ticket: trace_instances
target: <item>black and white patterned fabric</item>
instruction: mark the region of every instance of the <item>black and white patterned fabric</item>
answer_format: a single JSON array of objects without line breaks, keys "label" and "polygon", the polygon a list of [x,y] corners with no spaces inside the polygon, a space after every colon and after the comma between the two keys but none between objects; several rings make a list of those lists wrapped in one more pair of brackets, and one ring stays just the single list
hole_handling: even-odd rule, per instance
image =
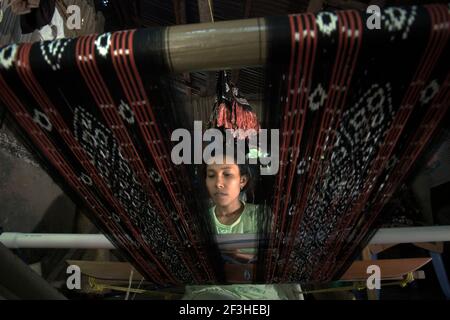
[{"label": "black and white patterned fabric", "polygon": [[[260,248],[258,266],[263,269],[263,282],[299,282],[330,281],[344,271],[356,251],[370,233],[384,205],[405,177],[448,111],[450,100],[450,45],[450,20],[449,5],[434,5],[385,8],[381,13],[381,30],[366,27],[368,15],[353,10],[294,15],[266,20],[267,28],[275,42],[269,46],[269,65],[277,68],[278,78],[271,78],[265,91],[277,92],[270,107],[270,117],[280,131],[280,170],[270,183],[270,198],[265,199],[271,210],[271,220],[264,232],[269,242]],[[222,272],[217,264],[207,212],[198,198],[200,180],[189,167],[173,165],[170,158],[170,131],[179,127],[171,105],[163,96],[168,89],[157,79],[171,68],[163,53],[165,29],[143,29],[116,32],[31,44],[13,44],[0,49],[0,102],[5,106],[52,176],[91,217],[96,224],[146,277],[157,286],[218,282]]]}]

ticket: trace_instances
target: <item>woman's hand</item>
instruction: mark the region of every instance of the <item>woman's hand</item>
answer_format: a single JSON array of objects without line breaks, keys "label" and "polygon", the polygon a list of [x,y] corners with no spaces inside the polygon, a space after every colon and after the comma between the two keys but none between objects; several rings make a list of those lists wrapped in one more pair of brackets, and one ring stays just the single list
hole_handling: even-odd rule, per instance
[{"label": "woman's hand", "polygon": [[238,249],[234,249],[236,250],[228,251],[224,251],[223,254],[235,260],[240,263],[249,263],[255,261],[256,261],[256,256],[255,254],[245,253],[242,252]]}]

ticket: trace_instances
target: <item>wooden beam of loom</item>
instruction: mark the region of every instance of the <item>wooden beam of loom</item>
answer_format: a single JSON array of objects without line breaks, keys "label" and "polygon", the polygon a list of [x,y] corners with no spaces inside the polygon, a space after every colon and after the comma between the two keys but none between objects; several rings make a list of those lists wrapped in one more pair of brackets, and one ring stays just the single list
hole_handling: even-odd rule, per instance
[{"label": "wooden beam of loom", "polygon": [[253,19],[224,21],[209,23],[192,24],[186,25],[169,27],[164,30],[166,42],[164,50],[164,54],[168,62],[170,71],[176,73],[190,71],[202,71],[265,65],[267,57],[267,31],[266,20],[262,18]]},{"label": "wooden beam of loom", "polygon": [[[371,261],[355,261],[340,279],[340,281],[364,281],[368,279],[367,268],[370,265],[375,264],[379,266],[381,270],[381,280],[398,280],[408,273],[417,271],[432,260],[429,258],[412,258],[410,259],[394,259]],[[80,267],[81,271],[84,275],[104,281],[110,284],[119,283],[127,283],[130,279],[131,270],[133,270],[131,281],[136,282],[141,281],[143,277],[130,263],[124,262],[94,261],[67,260],[68,265],[76,265]],[[226,264],[225,272],[229,280],[233,283],[251,283],[251,280],[245,279],[245,270],[252,274],[255,272],[256,264],[245,264],[241,265],[235,264]],[[420,274],[417,275],[421,278]]]},{"label": "wooden beam of loom", "polygon": [[368,279],[367,267],[371,265],[376,265],[380,267],[382,280],[391,280],[400,279],[407,273],[416,271],[432,260],[432,259],[427,257],[427,258],[394,259],[378,260],[371,260],[355,261],[339,280],[345,281],[364,281]]}]

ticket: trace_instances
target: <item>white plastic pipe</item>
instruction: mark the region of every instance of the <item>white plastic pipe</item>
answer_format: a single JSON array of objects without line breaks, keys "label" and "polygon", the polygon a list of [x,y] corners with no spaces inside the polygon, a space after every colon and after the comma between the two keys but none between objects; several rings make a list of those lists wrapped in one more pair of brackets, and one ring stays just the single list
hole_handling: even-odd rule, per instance
[{"label": "white plastic pipe", "polygon": [[[7,247],[12,249],[23,248],[51,248],[55,249],[59,248],[74,249],[115,249],[114,245],[102,234],[49,234],[27,233],[12,233],[6,232],[0,235],[0,241]],[[226,249],[232,249],[236,247],[242,248],[243,244],[250,247],[256,245],[256,234],[240,234],[238,235],[226,235],[216,236],[216,239],[220,246]]]},{"label": "white plastic pipe", "polygon": [[[12,249],[21,248],[52,248],[81,249],[115,249],[114,245],[102,234],[46,234],[24,233],[6,233],[0,234],[0,241],[7,247]],[[370,241],[369,244],[383,244],[404,243],[427,242],[441,242],[450,241],[450,226],[432,226],[430,227],[385,228],[379,230]],[[247,247],[251,247],[256,245],[256,234],[244,234],[240,235],[225,235],[215,236],[220,247],[224,249],[229,249]]]},{"label": "white plastic pipe", "polygon": [[7,247],[12,249],[21,248],[50,248],[81,249],[113,249],[115,248],[111,242],[102,234],[48,234],[26,233],[10,233],[6,232],[0,235],[0,241]]},{"label": "white plastic pipe", "polygon": [[379,229],[370,241],[369,244],[383,244],[406,243],[431,242],[443,242],[450,241],[450,226],[431,226],[429,227],[416,227],[394,228],[385,228]]}]

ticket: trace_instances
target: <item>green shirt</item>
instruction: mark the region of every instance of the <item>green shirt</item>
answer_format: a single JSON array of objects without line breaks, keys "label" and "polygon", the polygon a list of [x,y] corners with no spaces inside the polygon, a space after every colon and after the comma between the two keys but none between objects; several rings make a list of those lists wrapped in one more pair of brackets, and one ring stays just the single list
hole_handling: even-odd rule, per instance
[{"label": "green shirt", "polygon": [[[246,300],[261,299],[272,299],[277,300],[281,298],[273,285],[255,284],[236,284],[232,285],[226,285],[190,286],[186,286],[186,292],[183,299],[242,299]],[[258,206],[254,205],[255,204],[244,203],[245,208],[238,219],[232,225],[227,225],[220,223],[215,214],[215,207],[212,207],[209,212],[211,215],[216,227],[216,234],[234,234],[257,233],[257,222]],[[241,249],[240,252],[251,253],[249,252],[255,253],[256,249]]]},{"label": "green shirt", "polygon": [[257,233],[257,212],[258,206],[254,205],[255,204],[244,203],[244,209],[239,217],[233,224],[229,225],[222,224],[217,218],[215,212],[215,206],[209,210],[209,214],[212,215],[216,228],[216,234],[236,234]]}]

